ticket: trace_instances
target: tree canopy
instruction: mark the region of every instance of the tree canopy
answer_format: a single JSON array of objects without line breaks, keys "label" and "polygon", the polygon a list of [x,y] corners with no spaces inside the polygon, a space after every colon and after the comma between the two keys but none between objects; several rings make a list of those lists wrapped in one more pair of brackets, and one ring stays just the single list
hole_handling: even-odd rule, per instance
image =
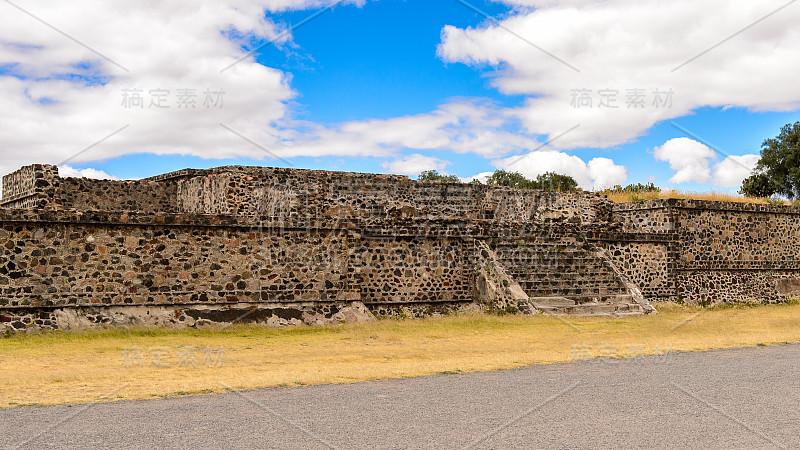
[{"label": "tree canopy", "polygon": [[487,184],[492,185],[505,186],[520,189],[536,189],[562,192],[579,190],[577,181],[570,176],[549,172],[538,175],[535,180],[530,180],[518,172],[508,172],[504,170],[496,170],[487,180]]},{"label": "tree canopy", "polygon": [[791,199],[800,197],[800,122],[783,126],[778,136],[773,139],[768,139],[763,142],[761,152],[761,157],[750,177],[746,178],[743,182],[740,193],[751,196],[764,197],[769,197],[776,194],[782,195]]},{"label": "tree canopy", "polygon": [[436,181],[448,183],[456,183],[460,182],[459,176],[451,175],[441,174],[436,170],[422,171],[418,177],[418,181]]},{"label": "tree canopy", "polygon": [[639,183],[635,184],[630,184],[624,187],[620,185],[616,185],[611,188],[605,190],[602,192],[611,193],[631,193],[636,194],[654,192],[658,192],[662,190],[651,182],[646,184]]}]

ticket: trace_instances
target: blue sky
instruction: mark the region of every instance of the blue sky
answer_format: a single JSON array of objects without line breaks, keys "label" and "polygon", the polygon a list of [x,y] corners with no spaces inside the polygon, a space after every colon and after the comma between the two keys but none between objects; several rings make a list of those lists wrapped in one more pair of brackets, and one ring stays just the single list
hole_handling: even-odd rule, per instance
[{"label": "blue sky", "polygon": [[[775,136],[782,125],[800,120],[800,93],[791,75],[800,39],[794,27],[800,8],[786,8],[714,48],[714,44],[780,7],[780,2],[748,7],[714,0],[705,6],[678,0],[667,10],[657,1],[559,2],[547,0],[470,1],[471,5],[491,16],[491,21],[458,1],[378,0],[337,5],[269,45],[281,32],[319,12],[331,2],[305,0],[244,1],[237,7],[209,3],[180,12],[169,8],[113,12],[98,5],[82,20],[77,9],[49,10],[35,1],[19,4],[30,14],[4,10],[7,32],[0,32],[0,88],[9,98],[0,137],[6,149],[31,148],[30,152],[6,150],[0,165],[6,170],[32,162],[63,163],[62,174],[138,178],[187,167],[245,164],[353,171],[417,173],[425,167],[467,178],[503,167],[530,176],[549,170],[572,174],[586,189],[640,182],[692,191],[734,191],[756,159],[762,140]],[[184,87],[226,89],[226,104],[217,110],[197,108],[191,111],[119,108],[123,89],[168,89],[172,95]],[[654,109],[649,102],[654,89],[674,90],[670,109]],[[626,90],[642,89],[649,103],[638,112],[626,106]],[[593,106],[579,110],[568,103],[577,88],[591,91]],[[598,108],[600,89],[615,89],[618,110]],[[706,17],[704,7],[714,11],[717,19],[686,26],[683,16]],[[258,53],[224,73],[217,71],[262,44]],[[669,69],[708,48],[703,55],[675,71]],[[120,39],[127,26],[142,34]],[[771,72],[760,77],[752,58]],[[532,155],[514,166],[508,163],[533,150]],[[60,35],[42,25],[43,21],[64,32]]]},{"label": "blue sky", "polygon": [[[289,53],[270,45],[259,54],[258,61],[265,65],[284,68],[293,74],[293,85],[300,93],[299,101],[308,120],[331,123],[369,118],[388,118],[430,111],[450,97],[487,97],[511,106],[520,103],[521,96],[502,96],[490,87],[486,78],[491,72],[490,67],[476,68],[461,64],[445,63],[436,54],[443,25],[448,24],[461,27],[474,26],[483,22],[485,18],[455,1],[389,0],[368,3],[361,8],[342,7],[329,12],[298,29],[293,40],[298,47]],[[486,12],[495,16],[508,13],[509,8],[495,3],[475,2]],[[308,11],[275,15],[276,19],[290,24],[299,22],[310,15]]]}]

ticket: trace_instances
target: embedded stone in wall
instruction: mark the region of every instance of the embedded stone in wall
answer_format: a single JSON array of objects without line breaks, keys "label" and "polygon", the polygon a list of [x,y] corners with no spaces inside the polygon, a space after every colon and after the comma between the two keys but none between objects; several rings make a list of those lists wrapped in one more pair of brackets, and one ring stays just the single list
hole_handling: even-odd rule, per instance
[{"label": "embedded stone in wall", "polygon": [[3,177],[2,198],[0,206],[7,208],[29,209],[34,208],[57,207],[56,193],[60,180],[57,167],[51,165],[36,164],[25,166],[14,172]]},{"label": "embedded stone in wall", "polygon": [[778,293],[784,295],[796,295],[800,294],[800,278],[785,278],[776,280]]},{"label": "embedded stone in wall", "polygon": [[108,326],[160,326],[170,328],[196,327],[206,325],[229,325],[239,323],[257,324],[277,327],[291,325],[321,325],[345,323],[365,323],[377,320],[370,310],[359,301],[331,303],[323,305],[304,303],[273,303],[214,305],[172,306],[90,306],[63,308],[42,308],[11,310],[0,310],[0,334],[12,332],[60,329],[65,330],[75,330]]},{"label": "embedded stone in wall", "polygon": [[510,276],[494,251],[485,243],[485,242],[479,241],[476,244],[477,270],[475,290],[476,300],[480,303],[487,305],[490,309],[502,311],[516,310],[528,314],[537,314],[538,311],[520,285]]}]

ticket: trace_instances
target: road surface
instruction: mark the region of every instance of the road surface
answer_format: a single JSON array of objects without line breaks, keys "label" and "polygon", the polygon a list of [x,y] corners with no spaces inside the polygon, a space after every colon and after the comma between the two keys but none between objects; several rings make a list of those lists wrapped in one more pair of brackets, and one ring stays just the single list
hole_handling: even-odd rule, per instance
[{"label": "road surface", "polygon": [[225,447],[318,448],[436,448],[589,447],[800,448],[800,344],[769,347],[680,354],[624,360],[593,360],[496,372],[437,376],[352,384],[268,389],[204,396],[98,404],[0,410],[0,447],[122,447],[221,448]]}]

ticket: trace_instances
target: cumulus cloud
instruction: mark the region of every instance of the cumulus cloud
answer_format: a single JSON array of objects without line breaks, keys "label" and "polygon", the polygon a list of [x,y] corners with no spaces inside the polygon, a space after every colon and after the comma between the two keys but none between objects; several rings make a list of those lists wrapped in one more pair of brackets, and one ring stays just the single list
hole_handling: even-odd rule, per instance
[{"label": "cumulus cloud", "polygon": [[679,184],[688,182],[703,183],[708,183],[727,188],[740,186],[743,179],[749,176],[760,158],[757,154],[736,155],[728,156],[721,161],[715,163],[717,156],[713,150],[704,144],[695,140],[687,138],[675,138],[654,149],[654,156],[657,160],[666,161],[675,172],[668,182]]},{"label": "cumulus cloud", "polygon": [[581,124],[553,143],[561,148],[608,147],[632,141],[659,121],[682,116],[699,107],[743,107],[757,111],[788,111],[800,107],[800,87],[794,78],[800,67],[795,50],[800,47],[800,9],[793,4],[687,64],[681,65],[718,42],[785,4],[783,0],[756,2],[745,0],[678,0],[667,2],[656,0],[557,1],[553,0],[504,0],[508,4],[520,7],[498,23],[466,28],[444,26],[438,53],[444,61],[496,67],[493,85],[503,93],[527,96],[526,104],[515,111],[529,133],[555,136]]},{"label": "cumulus cloud", "polygon": [[[286,25],[269,20],[269,12],[321,7],[339,2],[318,0],[238,0],[223,3],[206,0],[181,5],[159,2],[131,3],[119,6],[96,0],[77,5],[32,0],[24,3],[24,11],[9,7],[0,17],[0,73],[0,94],[8,111],[15,111],[0,118],[0,145],[9,150],[0,155],[0,172],[7,172],[33,162],[59,163],[68,160],[81,164],[137,153],[190,155],[205,158],[248,158],[267,161],[307,156],[349,156],[396,157],[401,150],[447,150],[459,153],[474,153],[494,159],[539,144],[534,136],[521,133],[518,117],[488,101],[476,99],[454,99],[429,112],[381,120],[362,120],[326,125],[296,120],[289,105],[296,95],[291,86],[291,74],[256,63],[244,50],[274,39],[280,45],[293,45]],[[32,18],[29,12],[91,47],[95,52],[74,42]],[[343,2],[362,6],[362,0]]]},{"label": "cumulus cloud", "polygon": [[655,148],[654,155],[657,160],[666,161],[676,173],[669,179],[669,182],[678,184],[687,182],[706,183],[711,179],[711,172],[710,165],[711,161],[716,159],[716,155],[712,149],[705,145],[692,139],[683,137],[671,139],[659,147]]},{"label": "cumulus cloud", "polygon": [[389,173],[413,176],[417,176],[422,172],[428,170],[434,170],[442,172],[451,162],[437,158],[418,154],[412,154],[405,158],[391,161],[382,165]]},{"label": "cumulus cloud", "polygon": [[581,188],[589,190],[598,190],[618,184],[624,184],[627,179],[627,170],[625,166],[615,164],[611,159],[598,157],[586,162],[577,156],[554,150],[532,152],[523,157],[516,156],[494,161],[495,166],[505,170],[519,172],[528,178],[532,179],[541,174],[552,172],[572,176],[578,183]]},{"label": "cumulus cloud", "polygon": [[592,181],[592,185],[594,189],[602,189],[612,187],[616,185],[624,185],[627,179],[627,167],[615,164],[610,158],[597,157],[588,162],[587,167],[589,175]]},{"label": "cumulus cloud", "polygon": [[118,177],[110,175],[104,171],[92,168],[79,169],[66,165],[60,165],[58,168],[60,178],[61,177],[90,178],[97,179],[117,180]]},{"label": "cumulus cloud", "polygon": [[460,181],[464,183],[469,183],[476,180],[486,185],[487,179],[495,172],[482,172],[475,175],[468,177],[460,177]]},{"label": "cumulus cloud", "polygon": [[716,164],[713,169],[713,184],[728,188],[741,186],[743,180],[752,174],[751,173],[760,159],[760,155],[754,154],[749,154],[738,156],[735,155],[726,157],[724,160]]},{"label": "cumulus cloud", "polygon": [[489,158],[502,156],[539,145],[534,137],[519,133],[515,128],[515,119],[507,114],[505,110],[490,102],[476,99],[461,99],[445,103],[435,110],[427,113],[384,119],[354,121],[325,126],[311,123],[295,123],[296,131],[286,131],[285,136],[292,140],[282,148],[291,155],[315,155],[326,151],[341,155],[390,156],[401,149],[422,150],[447,150],[459,153],[473,153]]},{"label": "cumulus cloud", "polygon": [[[609,146],[632,140],[658,121],[680,116],[700,106],[742,106],[755,110],[786,110],[800,107],[800,87],[791,79],[800,64],[794,53],[800,45],[800,32],[795,27],[800,9],[791,6],[678,70],[672,68],[779,6],[780,2],[709,1],[608,0],[602,1],[504,0],[517,9],[500,20],[501,24],[560,59],[552,58],[502,28],[491,24],[463,29],[445,25],[438,53],[444,61],[496,66],[493,83],[502,93],[526,96],[523,106],[511,109],[477,99],[454,99],[421,114],[378,120],[363,120],[327,125],[296,120],[290,106],[296,96],[289,73],[257,63],[246,51],[274,39],[279,47],[294,45],[286,24],[271,20],[269,12],[317,8],[337,3],[332,0],[256,0],[112,3],[95,0],[74,4],[29,0],[18,3],[25,11],[6,5],[0,20],[0,94],[9,113],[0,117],[0,173],[32,162],[81,164],[136,153],[191,155],[208,158],[290,159],[297,156],[369,156],[404,161],[401,151],[472,153],[498,161],[539,146],[538,135],[554,136],[572,129],[551,144],[565,148]],[[566,154],[545,153],[531,158],[553,169],[569,170],[585,188],[625,182],[626,169],[606,158],[596,158],[587,162]],[[629,89],[644,89],[645,104],[628,107]],[[96,50],[89,50],[40,23],[30,13]],[[655,89],[673,91],[671,104],[653,102]],[[725,165],[712,177],[728,184],[735,177]],[[599,90],[617,90],[616,105],[606,103]],[[593,104],[586,108],[578,94],[579,88],[588,90]],[[166,108],[152,106],[159,92],[166,92]],[[541,172],[527,160],[521,164],[529,176]],[[336,7],[361,6],[365,0],[353,0]],[[130,102],[138,94],[144,103]]]},{"label": "cumulus cloud", "polygon": [[[30,162],[59,163],[96,144],[72,159],[79,164],[133,153],[176,154],[215,158],[248,157],[259,159],[270,157],[267,153],[219,125],[222,123],[265,148],[276,147],[276,153],[285,152],[282,121],[290,119],[288,102],[295,97],[288,73],[256,63],[246,50],[275,39],[277,46],[286,45],[292,38],[285,24],[272,21],[266,12],[323,7],[337,2],[318,0],[235,0],[228,2],[201,0],[193,2],[139,2],[113,3],[97,0],[88,0],[80,4],[34,0],[18,2],[19,8],[4,4],[0,22],[0,91],[6,111],[14,112],[0,117],[0,142],[5,150],[0,157],[0,170],[7,172]],[[40,22],[37,17],[91,48],[84,47]],[[363,0],[341,3],[362,4]]]}]

